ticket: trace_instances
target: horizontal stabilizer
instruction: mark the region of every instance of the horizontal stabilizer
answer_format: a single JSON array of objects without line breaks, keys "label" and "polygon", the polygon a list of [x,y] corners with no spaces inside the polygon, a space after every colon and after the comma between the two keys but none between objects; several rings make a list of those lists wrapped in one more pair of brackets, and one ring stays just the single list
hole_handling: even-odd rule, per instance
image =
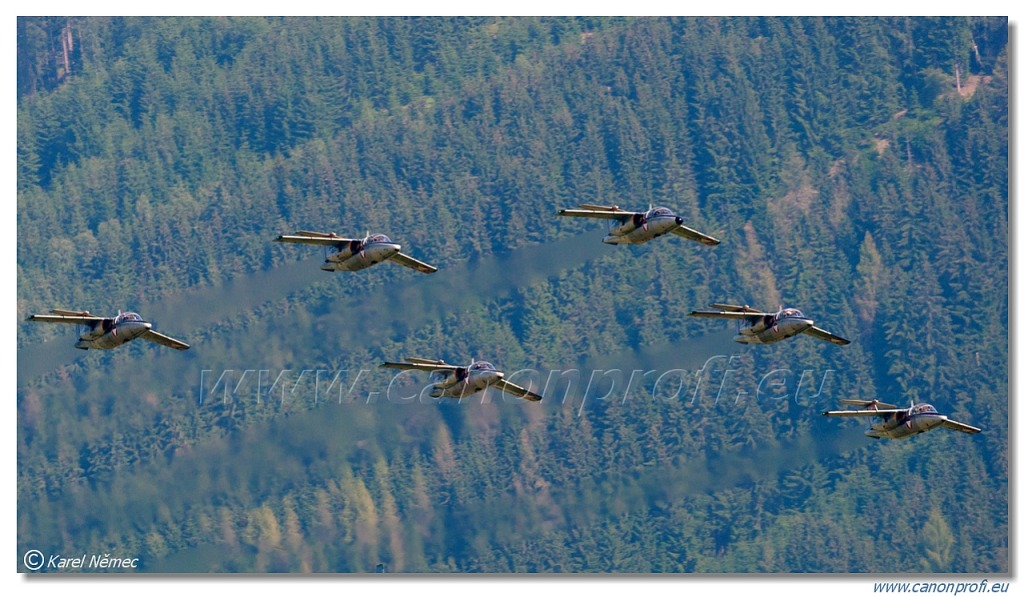
[{"label": "horizontal stabilizer", "polygon": [[841,399],[840,403],[853,406],[864,408],[896,409],[898,406],[874,400],[845,399]]},{"label": "horizontal stabilizer", "polygon": [[97,316],[87,315],[41,314],[28,316],[27,321],[43,322],[50,323],[60,323],[78,325],[87,325],[94,326],[102,321],[112,319]]},{"label": "horizontal stabilizer", "polygon": [[583,217],[609,219],[624,221],[637,214],[633,212],[621,210],[617,208],[612,207],[588,205],[583,205],[577,208],[567,209],[563,209],[558,212],[558,216]]},{"label": "horizontal stabilizer", "polygon": [[293,235],[280,235],[273,241],[280,242],[329,246],[336,246],[346,244],[356,239],[343,238],[331,233],[321,233],[305,231],[300,231]]},{"label": "horizontal stabilizer", "polygon": [[760,312],[724,311],[693,311],[688,314],[693,317],[714,318],[738,320],[753,320],[768,314]]},{"label": "horizontal stabilizer", "polygon": [[414,357],[409,357],[405,360],[412,363],[432,365],[448,365],[442,360],[436,360],[426,359]]},{"label": "horizontal stabilizer", "polygon": [[325,233],[313,231],[305,231],[301,230],[295,233],[297,235],[314,237],[331,238],[338,238],[337,234],[333,232]]},{"label": "horizontal stabilizer", "polygon": [[405,362],[384,362],[379,367],[407,370],[415,370],[431,372],[439,370],[455,370],[460,368],[457,366],[445,364],[441,361],[432,361],[424,359],[409,359]]},{"label": "horizontal stabilizer", "polygon": [[606,211],[623,211],[617,206],[606,206],[591,204],[582,204],[577,208],[583,210]]},{"label": "horizontal stabilizer", "polygon": [[850,410],[830,411],[822,412],[821,416],[855,417],[882,417],[886,415],[894,415],[908,410],[906,409],[870,409],[868,410]]},{"label": "horizontal stabilizer", "polygon": [[53,309],[49,312],[54,315],[75,316],[93,316],[88,310],[79,311],[59,309]]},{"label": "horizontal stabilizer", "polygon": [[713,308],[720,309],[726,311],[749,313],[759,313],[760,311],[753,309],[748,305],[742,305],[744,306],[716,303],[709,305]]}]

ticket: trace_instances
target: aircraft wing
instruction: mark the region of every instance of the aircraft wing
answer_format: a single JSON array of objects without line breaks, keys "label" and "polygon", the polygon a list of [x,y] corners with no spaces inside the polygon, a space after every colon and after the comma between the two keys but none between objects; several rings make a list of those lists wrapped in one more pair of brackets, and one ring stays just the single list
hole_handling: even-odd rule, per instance
[{"label": "aircraft wing", "polygon": [[326,246],[335,246],[349,243],[356,239],[343,238],[332,233],[325,233],[305,231],[299,231],[292,235],[280,235],[273,241],[280,242]]},{"label": "aircraft wing", "polygon": [[106,319],[112,319],[93,315],[85,311],[77,312],[73,311],[54,309],[48,314],[34,314],[27,318],[27,321],[34,321],[54,323],[60,323],[80,325],[93,325]]},{"label": "aircraft wing", "polygon": [[699,242],[708,246],[714,246],[720,244],[721,241],[715,238],[683,225],[679,225],[678,227],[672,230],[672,233],[681,237]]},{"label": "aircraft wing", "polygon": [[830,342],[839,345],[846,345],[850,344],[850,341],[835,335],[815,326],[812,326],[803,331],[804,333],[816,338]]},{"label": "aircraft wing", "polygon": [[981,429],[956,421],[947,418],[943,423],[943,426],[954,430],[972,434],[980,433]]},{"label": "aircraft wing", "polygon": [[617,206],[603,206],[587,204],[583,204],[576,208],[570,209],[563,209],[558,212],[558,216],[583,217],[623,220],[633,217],[639,213],[619,209]]},{"label": "aircraft wing", "polygon": [[186,350],[190,348],[190,345],[181,341],[170,337],[151,329],[139,336],[143,339],[178,350]]},{"label": "aircraft wing", "polygon": [[850,410],[828,411],[820,413],[823,416],[856,417],[894,415],[900,412],[906,412],[908,409],[881,409],[877,410]]},{"label": "aircraft wing", "polygon": [[403,253],[399,252],[390,257],[390,260],[395,262],[402,266],[416,270],[422,273],[430,274],[436,272],[437,268],[433,266],[415,259]]},{"label": "aircraft wing", "polygon": [[494,387],[504,392],[532,401],[538,401],[542,400],[542,396],[538,394],[531,392],[520,386],[502,379],[492,383],[490,387]]},{"label": "aircraft wing", "polygon": [[460,368],[460,367],[443,363],[439,361],[431,361],[424,359],[409,359],[409,362],[384,362],[379,367],[392,368],[406,370],[417,370],[429,372],[444,370],[452,371]]}]

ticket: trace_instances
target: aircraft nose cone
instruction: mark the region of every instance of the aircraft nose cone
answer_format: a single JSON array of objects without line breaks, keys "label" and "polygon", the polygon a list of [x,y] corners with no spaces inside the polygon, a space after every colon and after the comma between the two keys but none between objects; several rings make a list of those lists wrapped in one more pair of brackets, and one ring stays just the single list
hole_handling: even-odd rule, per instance
[{"label": "aircraft nose cone", "polygon": [[152,329],[152,324],[147,322],[146,322],[143,324],[146,330]]}]

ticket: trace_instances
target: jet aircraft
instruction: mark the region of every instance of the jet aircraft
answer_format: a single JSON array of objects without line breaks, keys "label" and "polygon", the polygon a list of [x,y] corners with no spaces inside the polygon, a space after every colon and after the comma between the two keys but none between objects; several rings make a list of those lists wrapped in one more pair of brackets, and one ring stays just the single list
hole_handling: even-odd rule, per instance
[{"label": "jet aircraft", "polygon": [[647,212],[635,212],[623,210],[616,206],[604,206],[589,204],[584,204],[572,209],[562,209],[557,214],[561,216],[597,218],[615,220],[617,224],[612,225],[603,241],[607,244],[641,244],[663,235],[669,233],[710,246],[718,245],[720,240],[683,225],[683,218],[676,215],[667,207],[651,207]]},{"label": "jet aircraft", "polygon": [[938,427],[943,427],[971,434],[980,433],[980,429],[951,419],[939,413],[932,405],[923,403],[915,405],[913,403],[907,408],[901,408],[875,400],[867,401],[863,400],[843,399],[841,403],[861,407],[862,410],[823,411],[822,416],[856,417],[870,416],[878,419],[864,435],[874,438],[900,439],[928,431]]},{"label": "jet aircraft", "polygon": [[542,401],[542,396],[504,379],[504,373],[495,369],[491,363],[483,361],[474,361],[468,366],[458,366],[446,364],[443,360],[432,360],[416,358],[409,358],[402,362],[384,362],[381,367],[409,370],[416,370],[430,372],[431,389],[430,396],[436,398],[440,397],[463,398],[490,387],[496,388],[504,392],[532,401]]},{"label": "jet aircraft", "polygon": [[354,271],[361,270],[386,260],[428,274],[436,272],[437,268],[413,258],[401,252],[401,246],[382,234],[368,234],[362,239],[343,238],[332,232],[328,233],[305,231],[299,231],[292,235],[279,235],[274,241],[279,242],[318,245],[333,248],[333,253],[325,254],[325,260],[320,269],[326,271]]},{"label": "jet aircraft", "polygon": [[830,333],[818,327],[798,309],[780,307],[779,311],[775,313],[762,312],[750,307],[716,303],[711,305],[716,311],[692,311],[689,315],[695,317],[734,319],[741,323],[734,341],[746,344],[768,344],[780,341],[802,333],[840,345],[848,345],[850,341]]},{"label": "jet aircraft", "polygon": [[143,320],[139,313],[119,311],[117,317],[104,317],[92,315],[87,311],[75,311],[55,309],[46,314],[38,314],[27,317],[28,321],[82,325],[86,330],[74,347],[81,349],[111,349],[135,339],[140,338],[178,350],[186,350],[190,348],[189,344],[162,334],[152,329],[152,324]]}]

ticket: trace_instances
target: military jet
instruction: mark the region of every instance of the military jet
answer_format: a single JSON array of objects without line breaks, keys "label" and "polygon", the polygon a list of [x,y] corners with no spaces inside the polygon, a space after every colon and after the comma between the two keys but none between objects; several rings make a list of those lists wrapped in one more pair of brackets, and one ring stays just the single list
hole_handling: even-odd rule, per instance
[{"label": "military jet", "polygon": [[863,400],[843,399],[841,403],[860,407],[864,410],[823,411],[822,416],[856,417],[865,416],[877,417],[878,421],[864,434],[873,438],[901,439],[939,427],[943,427],[971,434],[979,433],[981,429],[949,419],[946,415],[939,414],[932,405],[923,403],[915,405],[913,403],[907,408],[901,408],[875,400],[867,401]]},{"label": "military jet", "polygon": [[384,362],[381,367],[409,370],[416,370],[430,372],[431,389],[430,396],[436,398],[440,397],[463,398],[490,387],[496,388],[504,392],[532,401],[542,401],[541,396],[504,379],[504,373],[495,369],[491,363],[483,361],[474,361],[468,366],[458,366],[446,364],[443,360],[432,360],[416,358],[409,358],[402,362]]},{"label": "military jet", "polygon": [[164,345],[177,350],[186,350],[190,348],[189,344],[162,334],[152,329],[152,324],[143,320],[139,313],[119,311],[117,317],[104,317],[92,315],[87,311],[75,311],[55,309],[46,314],[39,314],[28,317],[28,321],[71,324],[83,326],[86,330],[74,347],[80,349],[112,349],[137,338]]},{"label": "military jet", "polygon": [[798,309],[780,307],[779,311],[775,313],[762,312],[750,307],[716,303],[711,305],[716,311],[692,311],[689,315],[695,317],[734,319],[741,323],[734,341],[746,344],[768,344],[780,341],[802,333],[840,345],[848,345],[850,341],[830,333],[818,327]]},{"label": "military jet", "polygon": [[669,233],[710,246],[718,245],[720,240],[683,225],[683,218],[676,215],[667,207],[651,207],[647,212],[635,212],[623,210],[616,206],[605,206],[584,204],[572,209],[563,209],[558,212],[560,216],[597,218],[615,220],[618,224],[612,224],[607,235],[602,241],[607,244],[641,244],[663,235]]},{"label": "military jet", "polygon": [[332,232],[328,233],[305,231],[299,231],[292,235],[279,235],[274,241],[280,242],[317,245],[333,248],[333,253],[325,254],[325,260],[320,269],[326,271],[358,271],[384,261],[389,260],[403,266],[428,274],[436,272],[437,268],[413,258],[401,252],[401,245],[395,243],[384,234],[368,234],[362,239],[343,238]]}]

